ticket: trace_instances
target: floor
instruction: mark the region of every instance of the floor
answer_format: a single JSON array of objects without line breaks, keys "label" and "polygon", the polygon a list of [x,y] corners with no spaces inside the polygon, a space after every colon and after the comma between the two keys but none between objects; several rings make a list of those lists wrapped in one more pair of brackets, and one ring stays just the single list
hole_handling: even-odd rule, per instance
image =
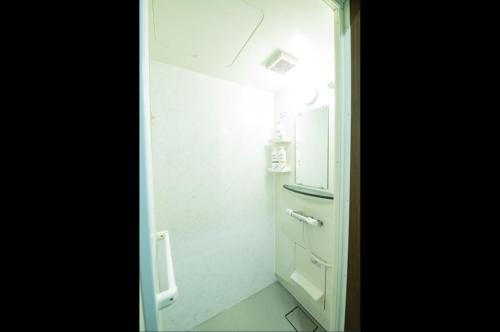
[{"label": "floor", "polygon": [[195,331],[300,331],[310,331],[319,332],[325,330],[307,314],[304,311],[293,297],[279,282],[275,282],[257,293],[221,313],[204,322],[193,329]]}]

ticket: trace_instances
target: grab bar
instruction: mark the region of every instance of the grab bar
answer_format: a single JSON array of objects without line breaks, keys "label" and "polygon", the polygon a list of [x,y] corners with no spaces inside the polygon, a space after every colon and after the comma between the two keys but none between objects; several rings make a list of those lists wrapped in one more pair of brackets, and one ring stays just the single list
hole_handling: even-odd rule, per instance
[{"label": "grab bar", "polygon": [[[157,294],[156,299],[158,309],[164,308],[172,304],[176,300],[178,291],[176,285],[174,271],[171,254],[171,249],[170,244],[169,235],[167,231],[157,232],[157,241],[163,240],[164,244],[166,267],[166,279],[161,279],[160,282],[167,285],[167,289]],[[159,270],[159,276],[161,277],[162,272],[161,274]]]},{"label": "grab bar", "polygon": [[323,225],[323,222],[319,220],[312,217],[301,214],[301,212],[298,212],[291,209],[286,209],[286,213],[296,219],[304,223],[314,226],[318,226],[318,227]]},{"label": "grab bar", "polygon": [[327,263],[312,253],[310,255],[311,262],[314,264],[318,265],[318,264],[322,266],[331,268],[332,266],[332,265]]}]

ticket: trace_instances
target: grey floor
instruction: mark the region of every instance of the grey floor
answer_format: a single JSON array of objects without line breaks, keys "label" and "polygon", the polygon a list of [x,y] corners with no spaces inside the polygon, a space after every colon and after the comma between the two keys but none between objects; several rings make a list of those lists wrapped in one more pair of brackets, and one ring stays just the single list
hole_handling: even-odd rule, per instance
[{"label": "grey floor", "polygon": [[195,331],[312,331],[319,332],[325,330],[307,314],[304,311],[293,297],[279,282],[275,282],[262,290],[232,307],[204,322],[193,329]]}]

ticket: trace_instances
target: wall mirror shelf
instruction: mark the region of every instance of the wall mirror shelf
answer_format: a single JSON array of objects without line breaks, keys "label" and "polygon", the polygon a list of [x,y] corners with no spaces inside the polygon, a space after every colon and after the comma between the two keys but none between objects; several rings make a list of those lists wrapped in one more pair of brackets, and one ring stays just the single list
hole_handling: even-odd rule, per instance
[{"label": "wall mirror shelf", "polygon": [[288,190],[297,193],[308,196],[326,199],[333,200],[334,198],[332,193],[325,191],[312,188],[303,187],[303,186],[285,184],[283,187]]}]

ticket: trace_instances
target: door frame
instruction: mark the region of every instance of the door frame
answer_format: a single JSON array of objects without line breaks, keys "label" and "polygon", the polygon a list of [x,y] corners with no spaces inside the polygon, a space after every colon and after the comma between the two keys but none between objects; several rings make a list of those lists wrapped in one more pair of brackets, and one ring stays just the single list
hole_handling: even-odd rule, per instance
[{"label": "door frame", "polygon": [[[335,198],[339,203],[338,213],[339,227],[337,253],[338,278],[336,278],[336,302],[335,311],[330,314],[337,319],[332,319],[330,329],[338,331],[344,330],[346,302],[348,253],[349,217],[350,170],[351,118],[351,50],[349,1],[333,0],[322,0],[334,10],[335,26],[340,33],[336,33],[335,44],[336,79],[335,100],[340,122],[339,145],[340,152],[339,167],[339,195]],[[154,262],[155,244],[155,227],[153,217],[153,206],[150,129],[150,117],[148,87],[149,71],[148,28],[148,0],[140,0],[140,149],[140,288],[142,297],[145,326],[147,331],[157,331],[159,327],[158,312],[156,302],[156,283]]]},{"label": "door frame", "polygon": [[139,20],[140,24],[139,29],[139,57],[140,61],[139,76],[140,85],[139,98],[139,147],[140,197],[139,201],[140,207],[139,220],[140,254],[139,258],[140,294],[142,302],[140,304],[143,316],[146,331],[158,331],[160,327],[158,316],[158,310],[156,300],[157,289],[155,261],[156,236],[155,227],[153,216],[153,193],[152,170],[151,131],[149,100],[149,56],[148,33],[148,0],[140,0],[139,5]]},{"label": "door frame", "polygon": [[335,33],[335,88],[336,111],[338,113],[339,127],[339,153],[337,177],[339,181],[338,188],[338,197],[334,197],[338,202],[338,211],[335,211],[338,219],[338,241],[336,249],[337,265],[337,275],[335,289],[336,305],[332,307],[330,330],[343,331],[345,323],[348,259],[349,219],[350,179],[351,130],[351,47],[350,24],[350,5],[349,0],[323,0],[334,12],[335,28],[340,33]]},{"label": "door frame", "polygon": [[351,37],[352,75],[352,86],[351,91],[352,97],[351,113],[352,111],[351,124],[351,173],[350,196],[349,237],[348,267],[346,301],[346,308],[344,329],[347,331],[359,331],[361,327],[361,293],[360,274],[361,246],[360,242],[361,238],[361,229],[360,220],[361,216],[360,205],[361,201],[360,194],[360,185],[361,181],[360,166],[360,95],[361,91],[360,72],[360,38],[361,34],[360,27],[360,0],[350,0]]}]

